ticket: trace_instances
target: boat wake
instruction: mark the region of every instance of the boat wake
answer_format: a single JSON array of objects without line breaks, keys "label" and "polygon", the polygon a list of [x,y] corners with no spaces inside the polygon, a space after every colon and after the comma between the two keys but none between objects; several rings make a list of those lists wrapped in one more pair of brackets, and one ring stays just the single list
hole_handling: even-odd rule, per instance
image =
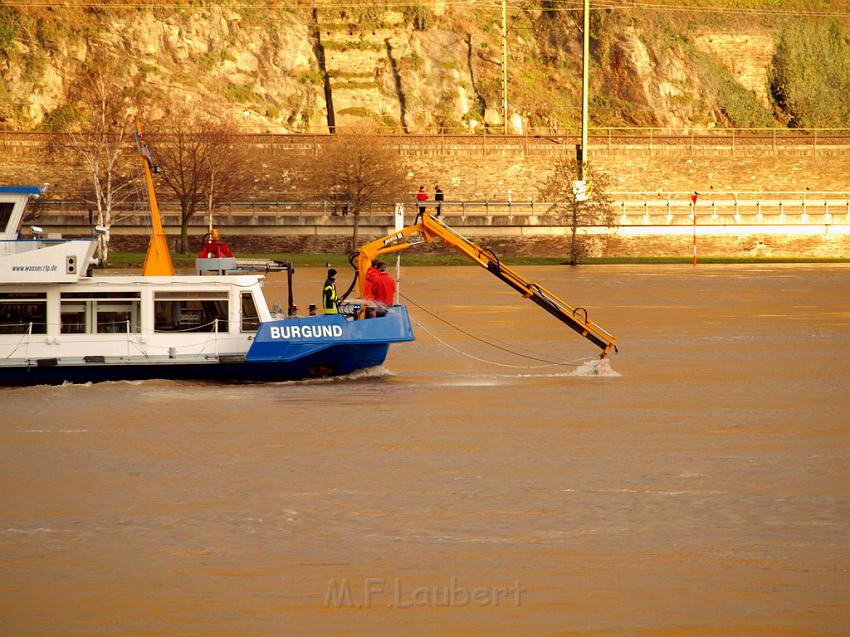
[{"label": "boat wake", "polygon": [[613,369],[609,358],[602,359],[595,359],[587,361],[578,366],[574,371],[569,374],[570,376],[589,377],[618,377],[622,375]]},{"label": "boat wake", "polygon": [[305,384],[328,383],[339,383],[383,378],[394,374],[381,365],[357,370],[348,374],[342,375],[312,378],[290,381],[285,381],[279,384]]},{"label": "boat wake", "polygon": [[[427,378],[439,376],[438,384],[453,387],[478,386],[493,386],[509,384],[520,382],[530,379],[543,379],[581,377],[618,377],[622,375],[611,367],[610,359],[605,359],[595,359],[582,362],[572,371],[558,371],[538,373],[525,373],[513,374],[501,373],[483,374],[475,372],[458,372],[448,373],[444,372],[436,373],[421,372],[416,375]],[[394,375],[391,371],[387,375]]]}]

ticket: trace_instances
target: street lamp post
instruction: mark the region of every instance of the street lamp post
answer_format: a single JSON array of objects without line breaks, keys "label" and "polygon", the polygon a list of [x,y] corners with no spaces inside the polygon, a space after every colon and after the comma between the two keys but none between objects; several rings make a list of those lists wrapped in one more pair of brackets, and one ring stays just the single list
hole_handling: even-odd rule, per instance
[{"label": "street lamp post", "polygon": [[589,0],[584,0],[583,11],[583,43],[582,66],[582,122],[580,154],[578,158],[578,179],[584,182],[588,153],[588,104],[589,82],[589,26],[590,22],[589,17]]},{"label": "street lamp post", "polygon": [[507,54],[507,19],[506,0],[502,0],[501,27],[502,51],[502,85],[503,91],[502,100],[503,120],[504,134],[508,134],[508,74],[507,67],[508,63]]}]

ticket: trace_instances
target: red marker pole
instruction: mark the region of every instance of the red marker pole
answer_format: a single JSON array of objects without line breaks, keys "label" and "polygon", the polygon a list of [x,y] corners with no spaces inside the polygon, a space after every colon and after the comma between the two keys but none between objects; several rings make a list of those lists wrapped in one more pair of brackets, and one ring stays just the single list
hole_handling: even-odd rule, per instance
[{"label": "red marker pole", "polygon": [[693,267],[696,268],[697,264],[697,256],[696,233],[696,204],[698,197],[696,193],[691,196],[692,204],[693,230]]}]

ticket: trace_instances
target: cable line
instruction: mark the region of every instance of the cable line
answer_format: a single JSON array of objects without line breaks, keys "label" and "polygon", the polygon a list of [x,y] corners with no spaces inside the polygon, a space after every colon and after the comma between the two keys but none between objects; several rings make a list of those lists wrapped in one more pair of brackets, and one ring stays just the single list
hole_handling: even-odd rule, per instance
[{"label": "cable line", "polygon": [[416,323],[437,340],[451,349],[461,354],[486,363],[508,367],[531,369],[552,366],[570,366],[579,367],[587,358],[576,359],[572,361],[554,361],[515,351],[482,338],[467,331],[417,303],[405,294],[400,294],[407,302],[433,317],[465,335],[475,340],[494,348],[519,357],[544,363],[544,365],[529,367],[518,366],[485,360],[463,352],[447,343],[431,332],[420,322]]},{"label": "cable line", "polygon": [[[766,7],[733,7],[717,5],[678,6],[666,3],[619,0],[594,0],[593,11],[603,10],[624,11],[632,10],[751,15],[809,17],[850,17],[850,12],[841,10],[833,11],[825,9],[786,9]],[[57,6],[55,2],[43,0],[8,0],[2,4],[7,7],[64,9],[75,8],[90,8],[105,10],[170,9],[185,11],[189,10],[202,11],[210,8],[212,4],[187,5],[180,2],[118,2],[88,0],[70,1]],[[330,0],[310,2],[261,0],[257,2],[237,2],[226,5],[232,9],[272,9],[289,10],[314,8],[320,10],[347,10],[367,8],[372,3]],[[492,2],[483,2],[472,0],[445,0],[446,8],[473,9],[501,8],[501,3],[496,0]],[[560,5],[546,7],[546,13],[563,12],[582,12],[582,4],[573,0],[567,0]],[[387,10],[422,7],[420,2],[408,0],[388,1],[383,5]],[[527,2],[509,0],[505,6],[513,10],[526,10],[530,8]]]}]

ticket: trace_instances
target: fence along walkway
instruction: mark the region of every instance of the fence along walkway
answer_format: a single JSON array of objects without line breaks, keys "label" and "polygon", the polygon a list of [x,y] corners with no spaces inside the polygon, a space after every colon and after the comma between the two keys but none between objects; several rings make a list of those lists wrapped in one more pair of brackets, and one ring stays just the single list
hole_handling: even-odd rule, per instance
[{"label": "fence along walkway", "polygon": [[[701,222],[711,225],[769,225],[850,224],[850,192],[791,193],[742,193],[714,193],[710,196],[700,195],[694,207],[689,193],[667,193],[665,198],[656,193],[612,193],[616,225],[625,226],[642,225],[671,226],[692,224],[694,211]],[[353,221],[344,206],[327,201],[228,201],[218,205],[215,212],[215,224],[223,226],[324,225],[348,225]],[[557,219],[563,209],[556,209],[552,202],[492,200],[488,201],[444,201],[441,212],[454,225],[560,225]],[[38,204],[39,224],[48,226],[87,225],[94,222],[85,201],[41,200]],[[146,226],[148,222],[147,202],[134,201],[117,205],[114,210],[115,226]],[[377,225],[390,225],[395,204],[373,204],[361,214],[361,220]],[[181,221],[177,202],[161,201],[160,208],[165,226],[179,226]],[[413,223],[418,206],[417,201],[405,204],[407,222]],[[209,219],[199,211],[189,223],[194,227],[207,225]],[[430,211],[434,211],[433,202],[426,202]]]}]

